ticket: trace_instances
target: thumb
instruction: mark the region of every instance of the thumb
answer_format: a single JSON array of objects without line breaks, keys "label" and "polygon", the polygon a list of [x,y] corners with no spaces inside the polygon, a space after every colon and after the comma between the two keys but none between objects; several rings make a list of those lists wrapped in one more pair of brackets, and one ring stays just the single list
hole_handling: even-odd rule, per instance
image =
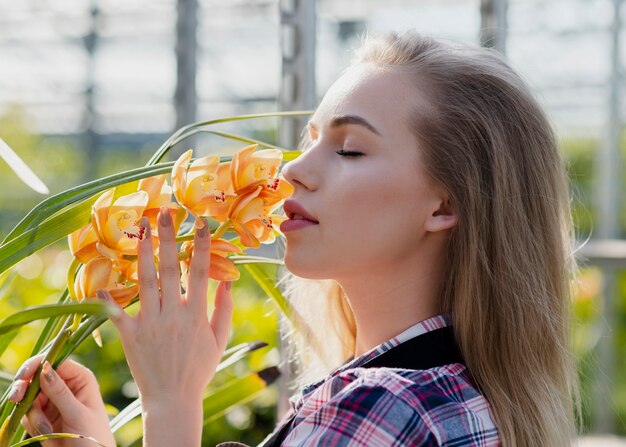
[{"label": "thumb", "polygon": [[50,401],[55,405],[62,417],[66,422],[75,421],[80,421],[85,409],[84,405],[78,400],[67,386],[63,379],[53,369],[49,362],[46,361],[43,366],[40,379],[41,388]]},{"label": "thumb", "polygon": [[104,301],[115,308],[117,308],[117,314],[109,317],[110,320],[120,333],[123,336],[131,323],[132,319],[114,299],[109,292],[105,289],[100,289],[95,293],[100,300]]}]

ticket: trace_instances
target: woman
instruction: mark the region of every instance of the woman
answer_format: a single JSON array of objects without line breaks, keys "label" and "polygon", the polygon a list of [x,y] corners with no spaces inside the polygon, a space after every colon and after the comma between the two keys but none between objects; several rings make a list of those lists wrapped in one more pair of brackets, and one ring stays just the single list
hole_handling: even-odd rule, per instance
[{"label": "woman", "polygon": [[[367,39],[344,74],[330,88],[308,125],[308,149],[281,171],[296,190],[283,208],[290,219],[281,226],[286,238],[285,264],[290,273],[287,293],[309,323],[310,331],[302,333],[310,349],[301,352],[303,371],[327,374],[292,397],[292,409],[265,445],[343,445],[568,446],[575,432],[572,398],[573,368],[568,348],[568,275],[573,266],[570,243],[570,219],[566,177],[550,125],[526,86],[497,53],[484,49],[454,48],[410,32]],[[144,405],[144,445],[198,445],[201,433],[201,392],[210,380],[226,344],[232,307],[229,287],[221,283],[216,292],[216,308],[211,320],[205,319],[209,238],[198,232],[188,295],[180,296],[172,226],[165,212],[159,222],[162,255],[159,267],[161,291],[157,290],[157,275],[151,259],[149,237],[140,242],[141,313],[133,319],[124,313],[114,319]],[[45,367],[41,401],[51,400],[46,411],[56,419],[48,422],[42,409],[35,405],[24,422],[28,431],[73,431],[94,436],[107,445],[113,444],[93,375],[69,360],[55,372]],[[18,401],[40,358],[27,361],[16,383],[13,399]]]}]

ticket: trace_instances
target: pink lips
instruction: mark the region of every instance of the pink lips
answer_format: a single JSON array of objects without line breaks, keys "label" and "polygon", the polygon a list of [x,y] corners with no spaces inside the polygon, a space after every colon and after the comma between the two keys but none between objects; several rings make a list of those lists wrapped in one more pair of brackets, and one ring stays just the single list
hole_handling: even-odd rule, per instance
[{"label": "pink lips", "polygon": [[[285,232],[292,231],[314,225],[318,225],[319,223],[299,202],[294,199],[287,199],[283,206],[285,213],[289,220],[283,221],[280,226],[280,231]],[[298,214],[304,218],[293,219],[294,214]]]}]

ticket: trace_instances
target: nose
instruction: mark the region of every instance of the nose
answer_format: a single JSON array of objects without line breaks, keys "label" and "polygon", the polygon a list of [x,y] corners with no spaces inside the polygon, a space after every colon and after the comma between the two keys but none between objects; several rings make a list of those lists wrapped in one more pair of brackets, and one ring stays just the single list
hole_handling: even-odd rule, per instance
[{"label": "nose", "polygon": [[309,151],[306,151],[293,160],[285,164],[282,169],[282,173],[286,180],[293,185],[295,189],[304,188],[310,190],[316,189],[315,183],[311,169],[311,163],[308,159],[310,155]]}]

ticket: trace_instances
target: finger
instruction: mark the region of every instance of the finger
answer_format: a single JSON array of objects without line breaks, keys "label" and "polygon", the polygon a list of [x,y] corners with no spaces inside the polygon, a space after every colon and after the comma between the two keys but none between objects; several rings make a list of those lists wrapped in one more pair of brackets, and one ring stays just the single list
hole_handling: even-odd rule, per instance
[{"label": "finger", "polygon": [[28,434],[29,436],[34,437],[40,434],[38,433],[37,433],[32,425],[28,419],[27,415],[23,416],[20,422]]},{"label": "finger", "polygon": [[78,400],[67,386],[63,379],[57,374],[48,362],[45,361],[41,375],[41,389],[48,397],[51,403],[55,405],[64,420],[70,423],[80,420],[86,409],[84,405]]},{"label": "finger", "polygon": [[166,313],[179,306],[181,302],[180,297],[180,275],[178,255],[175,239],[175,235],[172,217],[166,207],[161,207],[158,219],[159,249],[159,274],[161,290],[161,312]]},{"label": "finger", "polygon": [[44,358],[44,354],[39,354],[28,359],[22,364],[18,370],[15,375],[15,380],[23,379],[24,380],[30,380],[34,375],[37,369],[41,364]]},{"label": "finger", "polygon": [[144,216],[141,220],[141,227],[145,229],[143,238],[138,243],[138,264],[139,292],[141,307],[141,314],[147,318],[155,317],[159,314],[161,305],[159,296],[158,281],[154,259],[153,244],[150,224],[148,218]]},{"label": "finger", "polygon": [[50,422],[39,405],[35,401],[29,410],[26,415],[27,422],[31,429],[35,431],[37,435],[42,434],[49,434],[53,432],[52,424]]},{"label": "finger", "polygon": [[109,317],[110,321],[114,324],[120,333],[123,338],[130,330],[134,321],[134,319],[127,314],[106,289],[100,289],[96,291],[97,297],[102,300],[106,302],[117,309],[116,315],[110,315]]},{"label": "finger", "polygon": [[15,380],[11,387],[11,388],[8,394],[7,399],[12,402],[18,403],[22,400],[26,392],[30,380]]},{"label": "finger", "polygon": [[218,287],[216,292],[215,307],[211,319],[211,325],[216,338],[217,345],[220,351],[223,352],[226,346],[229,336],[233,310],[233,304],[231,292],[232,282],[221,282]]},{"label": "finger", "polygon": [[200,229],[196,229],[194,237],[194,248],[190,265],[187,295],[188,305],[190,310],[199,315],[206,315],[207,311],[207,292],[210,268],[210,254],[211,242],[210,233],[207,220],[203,218],[201,221],[205,225]]}]

